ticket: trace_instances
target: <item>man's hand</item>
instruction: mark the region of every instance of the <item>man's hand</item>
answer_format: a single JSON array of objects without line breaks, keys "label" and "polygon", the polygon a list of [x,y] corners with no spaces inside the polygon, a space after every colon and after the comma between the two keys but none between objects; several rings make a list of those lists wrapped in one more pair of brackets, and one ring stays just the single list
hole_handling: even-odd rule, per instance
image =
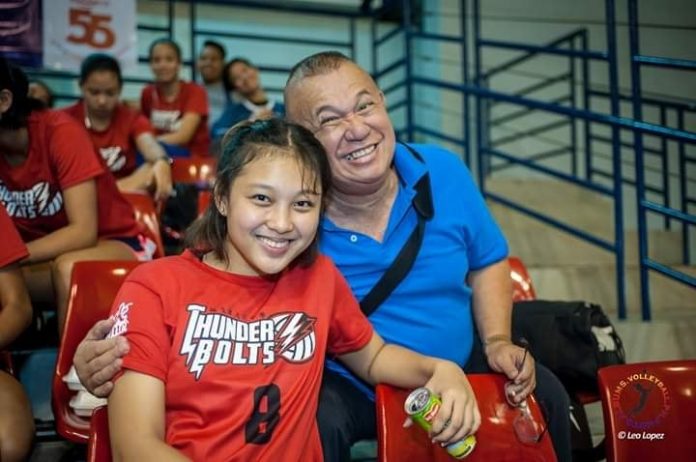
[{"label": "man's hand", "polygon": [[78,376],[81,382],[89,392],[99,397],[107,397],[113,389],[112,377],[121,369],[123,356],[130,350],[127,340],[122,336],[105,339],[114,324],[113,318],[97,322],[78,346],[73,361]]},{"label": "man's hand", "polygon": [[532,393],[536,385],[536,380],[534,360],[528,352],[525,355],[525,349],[515,345],[509,341],[499,341],[485,346],[485,353],[490,367],[495,371],[505,374],[513,383],[510,388],[512,395],[510,398],[517,404],[521,403],[528,395]]}]

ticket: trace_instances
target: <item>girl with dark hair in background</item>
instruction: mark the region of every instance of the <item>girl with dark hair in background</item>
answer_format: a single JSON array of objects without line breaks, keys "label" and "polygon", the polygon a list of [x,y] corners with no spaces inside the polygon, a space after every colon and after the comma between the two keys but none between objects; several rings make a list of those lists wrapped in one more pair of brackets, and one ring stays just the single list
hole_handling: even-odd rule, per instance
[{"label": "girl with dark hair in background", "polygon": [[158,39],[151,44],[149,51],[149,63],[155,79],[154,84],[149,84],[142,90],[140,103],[143,114],[148,117],[155,129],[159,140],[164,146],[168,154],[173,157],[208,156],[210,149],[210,138],[208,130],[208,102],[205,90],[198,84],[181,80],[179,76],[181,65],[181,49],[175,42],[169,39]]},{"label": "girl with dark hair in background", "polygon": [[249,61],[243,58],[234,58],[224,67],[223,78],[226,86],[230,92],[234,91],[238,97],[238,101],[230,101],[220,118],[213,124],[211,131],[213,138],[219,140],[230,127],[242,121],[284,116],[285,111],[282,103],[269,97],[261,85],[258,68]]},{"label": "girl with dark hair in background", "polygon": [[[101,155],[109,169],[116,178],[119,189],[123,191],[153,191],[155,199],[166,199],[171,192],[172,186],[170,162],[164,149],[155,138],[153,129],[146,117],[121,102],[120,98],[123,82],[119,64],[113,57],[103,54],[94,54],[87,57],[82,63],[80,77],[81,100],[63,110],[85,126],[97,152]],[[137,167],[137,152],[141,153],[146,162]]]},{"label": "girl with dark hair in background", "polygon": [[141,235],[141,227],[135,220],[132,206],[120,195],[114,180],[95,151],[84,128],[67,115],[59,111],[33,110],[40,104],[27,96],[27,79],[23,72],[0,56],[0,200],[6,209],[27,247],[29,255],[21,261],[29,292],[34,302],[56,303],[60,330],[64,321],[71,272],[74,262],[82,260],[120,260],[149,259],[154,249],[154,244]]}]

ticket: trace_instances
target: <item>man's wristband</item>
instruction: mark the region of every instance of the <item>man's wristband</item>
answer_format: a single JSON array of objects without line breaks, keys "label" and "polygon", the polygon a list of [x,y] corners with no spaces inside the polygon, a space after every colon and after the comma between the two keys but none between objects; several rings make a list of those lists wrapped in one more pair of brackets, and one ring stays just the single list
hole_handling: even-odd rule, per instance
[{"label": "man's wristband", "polygon": [[483,347],[487,347],[495,343],[502,342],[512,343],[511,337],[509,335],[499,334],[497,335],[493,335],[489,337],[486,338],[483,342]]}]

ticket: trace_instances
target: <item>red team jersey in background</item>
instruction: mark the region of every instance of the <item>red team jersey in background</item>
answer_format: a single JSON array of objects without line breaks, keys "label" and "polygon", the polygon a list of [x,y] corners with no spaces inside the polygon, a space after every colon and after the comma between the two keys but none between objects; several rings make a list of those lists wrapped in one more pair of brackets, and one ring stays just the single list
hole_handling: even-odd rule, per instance
[{"label": "red team jersey in background", "polygon": [[207,95],[204,88],[193,82],[179,81],[180,87],[179,92],[174,101],[169,102],[164,100],[153,83],[143,88],[141,95],[141,109],[144,115],[149,119],[157,134],[160,135],[176,131],[184,114],[188,112],[196,113],[201,116],[201,120],[191,140],[184,148],[188,149],[192,156],[208,156],[210,148],[210,138],[208,128],[208,104]]},{"label": "red team jersey in background", "polygon": [[3,243],[0,246],[0,269],[18,261],[28,256],[28,251],[25,245],[14,226],[4,207],[0,204],[0,234]]},{"label": "red team jersey in background", "polygon": [[166,442],[196,461],[266,461],[271,462],[322,461],[322,451],[315,417],[325,355],[339,355],[360,349],[368,343],[374,333],[371,325],[363,315],[348,285],[330,260],[322,255],[309,268],[294,267],[275,280],[226,273],[207,266],[188,250],[180,256],[160,259],[135,268],[116,297],[111,313],[117,320],[110,335],[126,335],[130,348],[122,367],[159,378],[166,386]]},{"label": "red team jersey in background", "polygon": [[27,159],[20,165],[12,166],[0,155],[0,199],[25,242],[33,241],[67,225],[68,221],[64,206],[62,190],[94,178],[97,187],[98,211],[98,234],[99,238],[122,237],[133,237],[139,235],[140,227],[135,220],[132,207],[119,193],[113,177],[105,168],[101,159],[96,153],[84,128],[68,115],[61,111],[33,111],[28,120],[29,147]]},{"label": "red team jersey in background", "polygon": [[137,147],[135,142],[137,137],[144,133],[150,133],[154,134],[154,130],[146,117],[121,102],[115,107],[109,127],[105,130],[101,131],[88,127],[85,116],[85,108],[83,100],[61,110],[69,114],[79,123],[85,125],[96,150],[114,176],[118,179],[131,175],[136,168]]}]

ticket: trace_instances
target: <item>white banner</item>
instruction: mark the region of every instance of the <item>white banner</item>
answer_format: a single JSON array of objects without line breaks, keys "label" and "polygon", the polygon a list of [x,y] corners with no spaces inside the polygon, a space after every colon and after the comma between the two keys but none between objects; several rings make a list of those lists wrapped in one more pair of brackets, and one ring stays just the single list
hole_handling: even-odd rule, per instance
[{"label": "white banner", "polygon": [[43,38],[44,49],[43,59],[44,67],[60,70],[77,70],[85,57],[93,53],[107,53],[118,59],[123,70],[127,71],[134,68],[137,62],[137,47],[136,0],[43,0],[44,31]]}]

